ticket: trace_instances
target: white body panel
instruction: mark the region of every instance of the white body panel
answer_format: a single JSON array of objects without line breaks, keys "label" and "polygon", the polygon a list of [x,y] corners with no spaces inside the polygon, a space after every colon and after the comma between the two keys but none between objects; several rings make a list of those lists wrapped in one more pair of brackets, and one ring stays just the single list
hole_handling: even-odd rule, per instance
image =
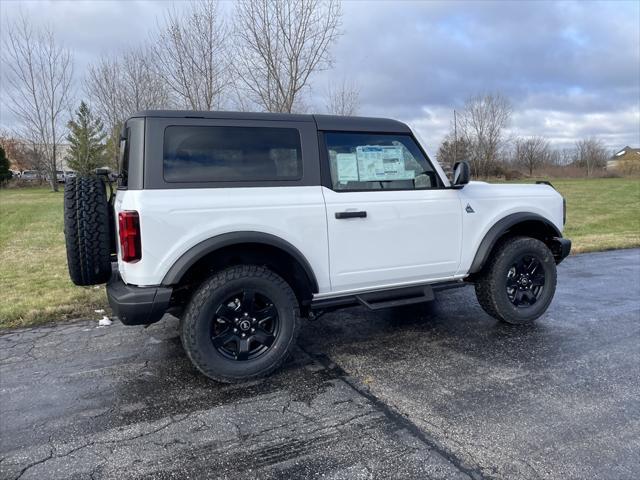
[{"label": "white body panel", "polygon": [[139,212],[142,244],[142,259],[135,263],[125,263],[119,258],[119,270],[125,283],[143,286],[159,285],[171,266],[187,251],[204,240],[226,233],[237,231],[254,231],[274,235],[287,241],[303,253],[316,275],[320,291],[329,291],[328,253],[325,208],[320,185],[315,187],[259,188],[140,190],[118,191],[115,205],[116,213],[125,210],[135,210]]},{"label": "white body panel", "polygon": [[[550,186],[541,184],[491,184],[483,182],[471,182],[462,189],[458,190],[463,210],[463,239],[461,260],[458,274],[467,273],[472,263],[481,242],[490,228],[503,218],[514,213],[525,212],[537,214],[551,222],[562,232],[563,228],[563,201],[561,195]],[[464,210],[468,203],[476,213],[468,213]]]},{"label": "white body panel", "polygon": [[[458,271],[462,236],[462,224],[460,202],[457,191],[451,190],[406,190],[392,191],[336,192],[323,187],[327,211],[331,284],[334,291],[341,291],[368,288],[376,285],[423,282],[432,279],[452,276]],[[366,211],[366,218],[337,219],[335,213],[350,211]]]}]

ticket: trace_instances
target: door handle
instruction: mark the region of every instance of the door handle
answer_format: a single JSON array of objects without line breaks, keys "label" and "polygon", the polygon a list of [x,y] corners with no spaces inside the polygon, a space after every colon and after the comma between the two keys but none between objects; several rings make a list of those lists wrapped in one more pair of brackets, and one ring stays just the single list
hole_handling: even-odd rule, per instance
[{"label": "door handle", "polygon": [[366,218],[367,216],[367,212],[365,211],[347,211],[343,212],[336,212],[335,214],[335,218],[338,219],[359,218]]}]

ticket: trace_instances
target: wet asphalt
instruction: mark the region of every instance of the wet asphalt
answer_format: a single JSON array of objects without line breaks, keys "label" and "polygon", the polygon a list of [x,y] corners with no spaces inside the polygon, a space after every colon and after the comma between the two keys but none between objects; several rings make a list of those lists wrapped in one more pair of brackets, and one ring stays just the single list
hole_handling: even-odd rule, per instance
[{"label": "wet asphalt", "polygon": [[242,385],[219,385],[198,374],[184,355],[177,332],[177,320],[169,317],[147,329],[120,325],[97,328],[97,320],[15,331],[0,335],[0,479],[313,478],[340,479],[390,478],[414,479],[635,479],[640,478],[640,249],[572,256],[559,266],[558,292],[548,312],[532,327],[515,327],[498,323],[480,310],[471,287],[441,292],[433,303],[372,313],[360,307],[331,313],[305,325],[295,352],[281,371],[266,379]]}]

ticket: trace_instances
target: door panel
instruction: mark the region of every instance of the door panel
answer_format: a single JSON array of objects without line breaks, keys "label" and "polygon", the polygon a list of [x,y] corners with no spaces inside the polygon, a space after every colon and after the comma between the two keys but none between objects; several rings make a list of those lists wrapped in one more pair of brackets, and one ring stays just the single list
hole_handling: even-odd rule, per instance
[{"label": "door panel", "polygon": [[[384,286],[389,284],[425,281],[454,275],[459,265],[462,234],[461,204],[456,190],[444,189],[338,192],[323,187],[327,213],[331,284],[334,291]],[[367,212],[355,215],[343,212]]]}]

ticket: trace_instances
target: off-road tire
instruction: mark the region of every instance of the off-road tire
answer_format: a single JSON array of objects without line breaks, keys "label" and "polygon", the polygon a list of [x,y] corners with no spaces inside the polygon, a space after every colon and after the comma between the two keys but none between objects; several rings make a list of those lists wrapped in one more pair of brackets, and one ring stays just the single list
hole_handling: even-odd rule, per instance
[{"label": "off-road tire", "polygon": [[[188,357],[201,373],[216,381],[226,383],[237,383],[266,376],[281,366],[295,344],[300,326],[299,304],[291,287],[279,276],[265,267],[253,265],[239,265],[217,272],[200,286],[192,297],[181,320],[180,326],[182,343]],[[216,350],[211,340],[210,326],[216,309],[228,296],[242,288],[250,288],[267,294],[277,309],[280,325],[278,334],[267,352],[258,358],[241,361],[226,358]]]},{"label": "off-road tire", "polygon": [[[552,253],[542,241],[529,237],[515,236],[500,241],[493,250],[490,258],[475,283],[475,290],[477,298],[483,310],[496,319],[506,323],[517,325],[530,324],[542,315],[547,309],[552,300],[555,293],[557,279],[556,264]],[[507,274],[515,259],[525,255],[535,255],[539,260],[544,270],[545,282],[541,295],[534,305],[524,308],[515,307],[508,297],[506,288]]]},{"label": "off-road tire", "polygon": [[110,222],[109,205],[107,199],[104,181],[96,177],[77,177],[66,180],[64,193],[64,230],[69,274],[74,284],[81,286],[86,286],[106,283],[111,275],[111,231],[113,227]]}]

